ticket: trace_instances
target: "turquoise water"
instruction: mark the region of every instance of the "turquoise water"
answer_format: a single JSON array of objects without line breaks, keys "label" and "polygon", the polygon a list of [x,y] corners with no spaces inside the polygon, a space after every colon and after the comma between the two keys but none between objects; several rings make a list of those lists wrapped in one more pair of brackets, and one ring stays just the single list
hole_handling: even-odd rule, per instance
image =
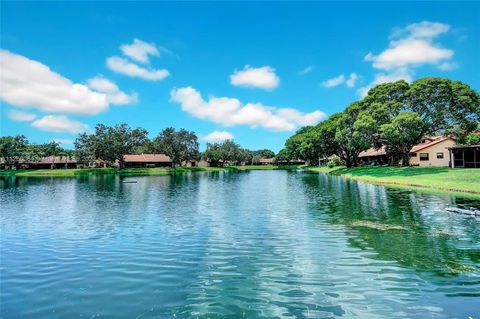
[{"label": "turquoise water", "polygon": [[285,171],[252,171],[236,173],[220,172],[151,177],[127,177],[138,183],[125,183],[117,176],[94,176],[78,178],[5,179],[0,181],[1,227],[1,318],[308,318],[455,318],[480,317],[480,219],[447,213],[445,207],[480,207],[480,201],[450,194],[436,194],[371,185],[337,177]]}]

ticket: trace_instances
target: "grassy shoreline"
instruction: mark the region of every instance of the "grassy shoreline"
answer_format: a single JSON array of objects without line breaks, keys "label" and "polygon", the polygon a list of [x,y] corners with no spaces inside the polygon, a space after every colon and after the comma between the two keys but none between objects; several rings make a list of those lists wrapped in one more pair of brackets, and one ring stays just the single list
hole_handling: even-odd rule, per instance
[{"label": "grassy shoreline", "polygon": [[480,195],[480,169],[451,169],[443,167],[358,167],[354,168],[338,167],[331,168],[325,167],[287,166],[254,166],[249,166],[209,167],[178,167],[174,169],[168,167],[150,168],[128,168],[124,169],[112,168],[78,169],[66,169],[8,170],[0,170],[0,177],[16,176],[21,177],[68,177],[111,174],[122,176],[153,176],[179,174],[191,172],[244,171],[253,170],[293,170],[302,169],[308,172],[319,173],[326,173],[354,179],[374,184],[406,187],[410,187],[453,192],[460,192]]},{"label": "grassy shoreline", "polygon": [[14,176],[23,177],[70,177],[90,175],[101,175],[110,174],[124,176],[147,176],[162,175],[179,174],[189,172],[209,172],[235,170],[235,171],[258,170],[294,170],[299,168],[299,166],[272,166],[268,165],[262,166],[252,166],[239,166],[217,167],[178,167],[174,169],[169,167],[143,168],[126,168],[122,169],[114,168],[73,169],[45,169],[23,170],[0,170],[0,177]]},{"label": "grassy shoreline", "polygon": [[305,170],[317,173],[326,173],[354,179],[374,184],[397,186],[422,188],[454,192],[462,192],[480,195],[480,170],[476,169],[452,169],[444,167],[357,167],[353,168],[339,167],[330,168],[326,167],[306,167]]}]

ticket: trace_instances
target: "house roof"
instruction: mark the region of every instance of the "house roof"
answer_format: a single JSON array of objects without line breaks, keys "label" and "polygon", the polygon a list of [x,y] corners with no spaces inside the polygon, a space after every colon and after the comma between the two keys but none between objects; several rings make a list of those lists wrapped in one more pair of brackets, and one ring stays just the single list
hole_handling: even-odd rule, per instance
[{"label": "house roof", "polygon": [[77,163],[77,160],[75,156],[50,156],[46,157],[43,157],[38,160],[27,160],[21,161],[23,160],[19,161],[26,164],[65,164],[69,163],[73,164]]},{"label": "house roof", "polygon": [[145,162],[152,163],[167,162],[171,162],[171,161],[170,157],[169,157],[164,154],[126,154],[128,155],[124,155],[124,162]]},{"label": "house roof", "polygon": [[447,148],[450,150],[453,149],[465,149],[476,148],[480,148],[480,145],[465,145],[461,146],[455,146]]},{"label": "house roof", "polygon": [[411,150],[412,153],[415,153],[419,151],[430,147],[434,145],[438,144],[447,140],[454,140],[454,138],[450,136],[445,136],[447,137],[439,137],[432,141],[432,142],[415,145]]},{"label": "house roof", "polygon": [[386,153],[385,146],[383,146],[379,149],[371,148],[365,151],[362,151],[359,155],[358,157],[369,157],[386,155]]},{"label": "house roof", "polygon": [[274,158],[260,158],[259,161],[261,163],[272,163],[274,162]]},{"label": "house roof", "polygon": [[[410,152],[415,153],[432,146],[438,144],[447,140],[454,140],[454,138],[450,136],[443,137],[443,136],[438,137],[434,137],[426,136],[422,139],[428,141],[420,144],[414,145],[410,151]],[[367,150],[360,153],[358,157],[362,158],[363,157],[371,157],[387,155],[386,154],[385,146],[383,146],[379,149],[371,148]]]}]

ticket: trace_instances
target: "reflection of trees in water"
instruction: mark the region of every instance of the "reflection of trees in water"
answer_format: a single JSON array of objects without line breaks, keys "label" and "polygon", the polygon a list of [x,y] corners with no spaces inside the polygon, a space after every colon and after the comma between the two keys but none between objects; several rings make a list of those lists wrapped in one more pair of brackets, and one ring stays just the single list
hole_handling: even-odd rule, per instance
[{"label": "reflection of trees in water", "polygon": [[480,222],[474,218],[444,213],[444,208],[463,201],[450,194],[437,196],[403,189],[390,188],[362,183],[353,180],[323,175],[309,175],[302,179],[308,196],[312,199],[311,206],[320,219],[326,217],[330,223],[345,225],[349,234],[356,236],[348,242],[354,247],[364,249],[373,248],[377,254],[375,258],[386,260],[394,260],[403,266],[411,267],[420,272],[428,272],[441,276],[448,276],[464,272],[471,272],[478,268],[480,259],[480,247],[478,246],[480,233]]}]

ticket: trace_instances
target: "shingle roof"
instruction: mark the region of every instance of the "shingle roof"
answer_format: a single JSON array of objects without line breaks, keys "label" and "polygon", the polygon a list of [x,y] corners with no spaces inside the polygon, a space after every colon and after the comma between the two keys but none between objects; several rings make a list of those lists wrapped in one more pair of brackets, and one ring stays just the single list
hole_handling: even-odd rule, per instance
[{"label": "shingle roof", "polygon": [[124,162],[146,162],[150,163],[161,162],[171,162],[171,161],[170,157],[169,157],[164,154],[126,154],[128,155],[124,155]]},{"label": "shingle roof", "polygon": [[440,137],[436,139],[429,143],[425,143],[416,145],[413,147],[412,146],[411,152],[414,153],[419,151],[425,149],[442,142],[451,139],[449,140],[454,140],[451,136],[447,136],[445,137]]},{"label": "shingle roof", "polygon": [[386,155],[385,146],[383,146],[379,149],[371,148],[365,151],[362,151],[359,155],[358,157],[364,157],[379,156]]},{"label": "shingle roof", "polygon": [[49,157],[45,157],[38,159],[40,160],[31,160],[19,161],[24,163],[39,164],[64,164],[69,163],[73,164],[77,163],[77,160],[75,156],[47,156]]}]

